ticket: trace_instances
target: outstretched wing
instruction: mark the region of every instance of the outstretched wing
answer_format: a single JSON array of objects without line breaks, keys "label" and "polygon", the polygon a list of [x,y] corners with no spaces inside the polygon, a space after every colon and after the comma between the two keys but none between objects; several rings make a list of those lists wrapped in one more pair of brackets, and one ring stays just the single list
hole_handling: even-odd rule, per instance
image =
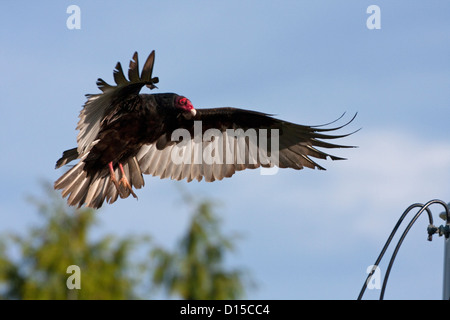
[{"label": "outstretched wing", "polygon": [[153,50],[144,64],[142,72],[139,77],[138,54],[135,52],[129,66],[128,74],[129,80],[125,78],[120,62],[117,63],[113,74],[116,85],[110,85],[100,78],[96,81],[98,88],[103,92],[99,94],[86,94],[87,100],[79,116],[80,119],[77,126],[80,131],[77,137],[77,141],[78,145],[77,150],[80,155],[84,154],[90,147],[99,132],[102,120],[106,115],[114,109],[116,103],[124,100],[131,95],[137,95],[144,85],[151,89],[156,88],[155,84],[159,82],[157,77],[152,78],[152,74],[155,56],[155,52]]},{"label": "outstretched wing", "polygon": [[[189,133],[187,137],[188,141],[183,140],[179,142],[173,141],[172,136],[173,130],[160,137],[156,143],[144,145],[136,156],[142,173],[178,180],[187,179],[188,183],[196,178],[199,182],[203,178],[208,182],[232,176],[235,172],[249,168],[268,167],[292,168],[298,170],[306,167],[314,169],[326,170],[311,158],[339,160],[343,159],[320,150],[316,148],[352,148],[352,146],[340,145],[326,141],[345,137],[351,134],[333,135],[328,133],[342,128],[351,122],[355,117],[347,123],[338,127],[326,128],[322,126],[309,126],[299,125],[274,118],[270,115],[258,112],[233,108],[216,108],[214,109],[197,109],[197,114],[194,120],[199,122],[190,121],[180,118],[176,127],[184,129]],[[200,130],[196,130],[195,125],[201,125]],[[217,137],[211,138],[212,134]]]}]

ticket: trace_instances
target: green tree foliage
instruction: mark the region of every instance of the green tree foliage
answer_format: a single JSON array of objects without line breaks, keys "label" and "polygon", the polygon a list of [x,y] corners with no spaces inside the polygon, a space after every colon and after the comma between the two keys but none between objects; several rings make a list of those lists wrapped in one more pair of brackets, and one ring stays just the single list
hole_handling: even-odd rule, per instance
[{"label": "green tree foliage", "polygon": [[[149,237],[128,237],[120,239],[110,236],[104,236],[97,240],[92,240],[90,236],[93,226],[97,223],[96,218],[99,213],[90,209],[74,209],[67,206],[61,199],[59,195],[49,191],[49,198],[45,202],[34,201],[42,221],[40,225],[32,227],[24,233],[3,235],[0,239],[0,299],[146,299],[156,292],[154,288],[162,288],[168,294],[187,299],[232,299],[241,298],[244,292],[243,273],[239,270],[225,271],[224,262],[224,255],[234,247],[229,239],[221,234],[220,221],[212,212],[212,203],[205,201],[197,204],[189,227],[179,246],[173,253],[168,252],[149,241]],[[73,265],[79,266],[81,289],[68,289],[67,282],[73,274],[67,268]],[[140,250],[142,259],[135,259],[135,249]],[[150,252],[150,262],[144,252]]]},{"label": "green tree foliage", "polygon": [[233,249],[233,245],[230,239],[221,234],[220,222],[212,211],[212,204],[206,200],[197,205],[187,233],[182,239],[180,244],[174,252],[169,252],[161,248],[154,248],[152,255],[154,264],[153,283],[163,288],[170,294],[186,299],[210,300],[221,299],[235,299],[242,298],[244,294],[243,272],[239,270],[224,270],[224,257],[226,252]]},{"label": "green tree foliage", "polygon": [[[129,299],[136,298],[133,288],[137,280],[130,271],[138,266],[130,264],[130,255],[135,245],[146,240],[130,237],[118,240],[111,236],[106,236],[97,241],[93,241],[88,238],[89,231],[94,226],[96,213],[89,209],[76,210],[68,207],[59,200],[52,196],[48,203],[36,203],[40,215],[46,223],[37,227],[33,227],[24,235],[15,234],[4,237],[0,243],[0,298],[5,299]],[[80,281],[81,289],[69,289],[66,284],[67,279],[71,276],[72,272],[67,273],[67,268],[72,265],[79,266],[81,273]],[[18,252],[18,258],[13,259],[11,252]]]}]

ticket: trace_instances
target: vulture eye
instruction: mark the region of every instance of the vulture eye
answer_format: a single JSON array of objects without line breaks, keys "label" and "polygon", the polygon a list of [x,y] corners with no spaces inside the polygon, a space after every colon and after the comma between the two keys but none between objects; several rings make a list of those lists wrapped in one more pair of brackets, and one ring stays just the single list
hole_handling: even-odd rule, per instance
[{"label": "vulture eye", "polygon": [[188,98],[183,98],[185,97],[181,98],[180,98],[178,102],[180,105],[186,105],[187,99]]}]

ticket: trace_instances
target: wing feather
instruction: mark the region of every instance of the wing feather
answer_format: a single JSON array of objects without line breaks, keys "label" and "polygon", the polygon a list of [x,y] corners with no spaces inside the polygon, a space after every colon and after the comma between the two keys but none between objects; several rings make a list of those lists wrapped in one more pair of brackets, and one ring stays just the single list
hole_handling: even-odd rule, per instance
[{"label": "wing feather", "polygon": [[[190,143],[184,146],[180,146],[178,150],[184,154],[183,162],[176,164],[171,160],[171,153],[176,143],[166,139],[170,134],[160,138],[156,144],[145,145],[141,148],[136,158],[142,173],[177,180],[185,179],[189,182],[196,179],[200,181],[204,178],[206,182],[210,182],[232,176],[237,171],[262,167],[272,167],[276,165],[282,168],[291,168],[298,170],[305,168],[324,170],[326,169],[311,158],[341,160],[345,158],[334,156],[316,148],[317,147],[332,148],[352,148],[353,146],[340,145],[327,142],[322,140],[342,138],[350,134],[333,135],[328,132],[342,128],[343,126],[332,128],[320,128],[298,125],[276,119],[262,113],[252,112],[245,113],[242,109],[238,109],[237,114],[222,114],[223,110],[218,109],[220,116],[212,115],[210,109],[197,109],[200,115],[195,120],[201,120],[206,127],[220,129],[221,133],[217,138],[218,146],[214,150],[213,159],[216,155],[222,161],[209,163],[204,161],[203,154],[201,163],[194,163],[194,152],[198,147],[192,133]],[[279,150],[277,162],[271,157],[270,146],[268,151],[261,149],[259,136],[257,141],[243,135],[229,134],[226,129],[235,128],[250,129],[249,124],[254,122],[256,131],[259,134],[259,129],[276,129],[280,130],[279,139]],[[202,141],[200,150],[204,151],[209,146],[208,151],[211,151],[211,141]],[[191,132],[194,130],[186,124],[179,124]],[[273,138],[269,133],[266,144],[270,145]],[[231,159],[231,163],[226,162]],[[327,131],[327,134],[321,133]]]},{"label": "wing feather", "polygon": [[153,69],[154,57],[154,51],[151,52],[144,66],[143,76],[139,78],[138,59],[138,54],[135,52],[131,61],[128,73],[130,80],[126,79],[120,62],[118,62],[113,73],[114,80],[116,84],[115,86],[109,85],[102,79],[97,79],[97,86],[103,92],[100,94],[86,94],[87,100],[83,108],[80,113],[77,128],[79,132],[77,139],[78,147],[78,153],[83,154],[91,148],[91,143],[95,140],[100,130],[102,120],[111,112],[113,112],[116,106],[116,101],[122,101],[131,95],[137,95],[143,86],[146,85],[151,89],[156,88],[153,84],[158,82],[158,78],[152,78],[151,75]]}]

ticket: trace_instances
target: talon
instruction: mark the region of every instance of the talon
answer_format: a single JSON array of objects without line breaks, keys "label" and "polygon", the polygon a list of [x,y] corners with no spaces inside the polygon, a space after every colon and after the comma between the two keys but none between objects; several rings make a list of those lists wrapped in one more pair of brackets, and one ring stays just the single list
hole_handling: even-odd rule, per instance
[{"label": "talon", "polygon": [[108,163],[109,168],[111,177],[111,182],[113,182],[121,198],[127,197],[128,195],[128,191],[132,194],[134,198],[138,198],[136,194],[134,192],[128,180],[125,175],[123,167],[121,163],[119,163],[119,167],[122,175],[122,177],[118,182],[115,176],[115,175],[112,162]]},{"label": "talon", "polygon": [[137,198],[137,196],[132,189],[132,187],[128,181],[126,177],[127,176],[123,176],[120,180],[118,184],[119,184],[119,192],[122,193],[122,192],[126,194],[127,189],[131,194],[132,194],[134,198]]},{"label": "talon", "polygon": [[124,171],[123,167],[121,163],[119,163],[119,167],[122,174],[122,177],[119,182],[119,187],[122,186],[126,189],[125,190],[121,190],[126,192],[126,190],[130,191],[134,198],[138,198],[137,197],[133,190],[132,191],[132,187],[128,181],[128,180],[124,172]]}]

